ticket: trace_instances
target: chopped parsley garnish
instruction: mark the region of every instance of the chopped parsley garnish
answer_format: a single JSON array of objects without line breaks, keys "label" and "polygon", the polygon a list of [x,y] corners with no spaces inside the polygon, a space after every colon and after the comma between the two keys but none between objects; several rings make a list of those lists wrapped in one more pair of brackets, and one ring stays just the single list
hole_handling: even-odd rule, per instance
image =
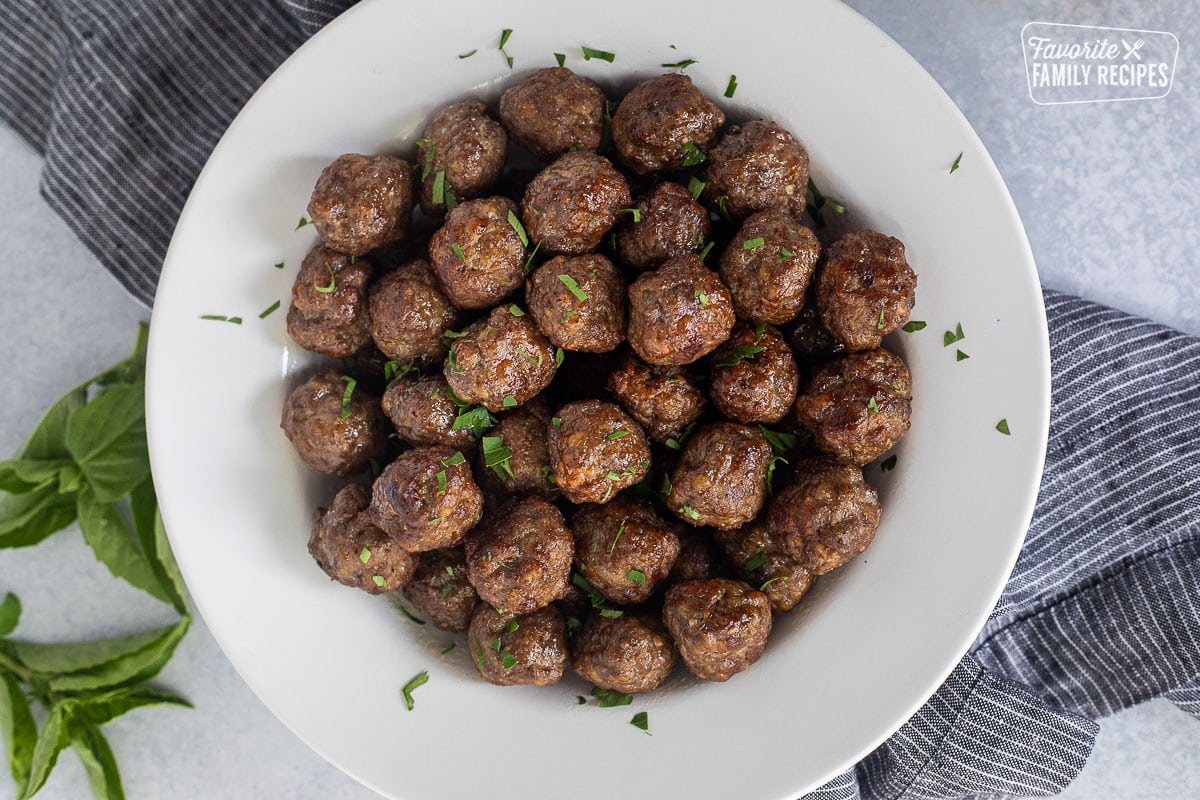
[{"label": "chopped parsley garnish", "polygon": [[755,570],[762,566],[768,559],[768,555],[764,552],[760,552],[750,558],[744,564],[746,571],[750,572]]},{"label": "chopped parsley garnish", "polygon": [[881,307],[878,318],[876,324],[876,330],[881,331],[885,329],[886,325],[885,309]]},{"label": "chopped parsley garnish", "polygon": [[342,419],[348,418],[351,414],[350,404],[353,393],[357,385],[357,381],[352,377],[343,375],[339,378],[346,383],[343,394],[340,415]]},{"label": "chopped parsley garnish", "polygon": [[460,261],[460,262],[465,263],[465,254],[461,246],[457,243],[453,243],[451,248],[454,253]]},{"label": "chopped parsley garnish", "polygon": [[808,182],[808,187],[814,197],[813,210],[813,216],[817,219],[818,226],[822,226],[824,223],[819,213],[824,209],[828,208],[838,214],[844,214],[846,210],[845,206],[839,202],[822,194],[810,175]]},{"label": "chopped parsley garnish", "polygon": [[756,354],[762,352],[765,348],[760,345],[736,345],[733,350],[729,355],[714,363],[714,366],[734,366],[740,363],[744,360],[752,360]]},{"label": "chopped parsley garnish", "polygon": [[590,583],[582,574],[575,572],[572,576],[572,583],[586,593],[589,598],[593,608],[598,609],[602,616],[609,618],[618,618],[624,614],[620,609],[611,609],[606,607],[606,600],[602,593],[593,587]]},{"label": "chopped parsley garnish", "polygon": [[359,559],[361,563],[366,564],[369,560],[371,556],[371,552],[370,549],[364,546],[360,551],[359,555]]},{"label": "chopped parsley garnish", "polygon": [[536,357],[536,358],[528,353],[522,348],[518,347],[515,351],[531,364],[535,366],[540,366],[544,360],[544,356],[539,352]]},{"label": "chopped parsley garnish", "polygon": [[232,316],[209,314],[205,314],[198,317],[203,320],[227,322],[238,325],[242,325],[243,319],[239,316]]},{"label": "chopped parsley garnish", "polygon": [[504,57],[509,68],[513,68],[513,57],[505,51],[505,47],[513,31],[512,29],[503,29],[498,48]]},{"label": "chopped parsley garnish", "polygon": [[683,70],[692,64],[699,63],[694,59],[688,58],[674,63],[664,63],[659,66],[666,68],[673,68]]},{"label": "chopped parsley garnish", "polygon": [[511,670],[517,663],[516,657],[511,653],[507,651],[501,651],[500,656],[502,665],[505,670]]},{"label": "chopped parsley garnish", "polygon": [[902,328],[903,331],[911,333],[922,330],[927,327],[927,322],[914,320],[905,324]]},{"label": "chopped parsley garnish", "polygon": [[960,152],[955,159],[950,168],[949,173],[952,174],[959,169],[961,161],[963,156],[963,152]]},{"label": "chopped parsley garnish", "polygon": [[511,466],[510,461],[513,454],[504,444],[500,436],[485,436],[481,440],[485,466],[492,469],[501,480],[510,479],[515,479]]},{"label": "chopped parsley garnish", "polygon": [[530,253],[523,266],[523,270],[526,274],[530,271],[535,256],[540,248],[540,241],[535,244],[533,249]]},{"label": "chopped parsley garnish", "polygon": [[446,205],[446,197],[448,186],[446,179],[444,170],[441,170],[436,173],[431,191],[432,201],[435,205]]},{"label": "chopped parsley garnish", "polygon": [[566,55],[562,53],[553,53],[555,59],[559,67],[563,67],[565,63]]},{"label": "chopped parsley garnish", "polygon": [[422,183],[426,180],[432,168],[435,150],[435,145],[433,140],[428,138],[421,138],[416,143],[418,148],[424,147],[425,149],[421,179]]},{"label": "chopped parsley garnish", "polygon": [[969,358],[970,356],[961,350],[956,348],[956,361],[960,362],[965,360]]},{"label": "chopped parsley garnish", "polygon": [[427,521],[426,525],[430,527],[439,524],[443,521],[443,518],[439,516],[440,517],[434,517]]},{"label": "chopped parsley garnish", "polygon": [[481,406],[470,407],[462,406],[458,415],[452,423],[452,430],[470,429],[477,439],[483,432],[496,424],[496,420],[485,407]]},{"label": "chopped parsley garnish", "polygon": [[502,397],[502,407],[509,408],[516,407],[518,403],[514,396],[510,395]]},{"label": "chopped parsley garnish", "polygon": [[447,489],[447,475],[445,470],[441,470],[436,473],[437,489],[437,494],[440,495],[445,493]]},{"label": "chopped parsley garnish", "polygon": [[452,591],[454,587],[452,583],[446,583],[439,592],[439,597],[444,598]]},{"label": "chopped parsley garnish", "polygon": [[477,637],[473,637],[475,653],[475,659],[478,669],[482,672],[484,669],[484,654],[482,645]]},{"label": "chopped parsley garnish", "polygon": [[447,357],[447,364],[450,368],[453,374],[465,374],[466,371],[458,367],[456,351],[457,344],[450,346]]},{"label": "chopped parsley garnish", "polygon": [[622,617],[624,612],[619,609],[603,608],[598,611],[602,617],[614,619]]},{"label": "chopped parsley garnish", "polygon": [[557,347],[555,353],[555,367],[557,368],[561,367],[565,356],[564,351],[561,347]]},{"label": "chopped parsley garnish", "polygon": [[508,213],[507,218],[510,225],[517,234],[519,239],[524,246],[528,246],[529,240],[523,225],[520,220],[511,209]]},{"label": "chopped parsley garnish", "polygon": [[672,450],[680,450],[683,442],[688,438],[696,426],[696,421],[687,426],[678,438],[668,438],[663,444]]},{"label": "chopped parsley garnish", "polygon": [[[415,372],[419,377],[420,373],[419,369],[413,362],[403,365],[401,365],[394,361],[386,361],[384,367],[384,375],[385,381],[389,384],[404,377],[411,372]],[[435,388],[430,396],[431,399],[437,396],[438,390]]]},{"label": "chopped parsley garnish", "polygon": [[765,245],[765,240],[762,236],[743,241],[743,249],[748,251],[757,249]]},{"label": "chopped parsley garnish", "polygon": [[445,330],[442,334],[443,341],[448,344],[451,341],[465,337],[469,334],[466,330],[462,331]]},{"label": "chopped parsley garnish", "polygon": [[591,695],[597,700],[596,705],[601,708],[616,707],[630,705],[633,700],[632,695],[612,690],[596,687],[591,691]]},{"label": "chopped parsley garnish", "polygon": [[415,689],[423,685],[429,681],[429,676],[427,671],[422,671],[403,686],[402,693],[407,709],[410,711],[414,709],[414,700],[412,693]]},{"label": "chopped parsley garnish", "polygon": [[298,230],[310,224],[314,224],[311,221],[302,216],[301,216],[294,230]]},{"label": "chopped parsley garnish", "polygon": [[897,457],[894,453],[880,463],[880,468],[881,472],[889,471],[895,468],[897,461]]},{"label": "chopped parsley garnish", "polygon": [[275,311],[280,308],[281,302],[277,299],[273,304],[268,307],[258,315],[260,319],[264,319],[268,316]]},{"label": "chopped parsley garnish", "polygon": [[665,496],[669,495],[672,489],[672,485],[669,474],[664,473],[663,477],[662,486],[660,490],[660,494],[665,497]]},{"label": "chopped parsley garnish", "polygon": [[396,605],[404,616],[413,623],[422,626],[426,624],[425,620],[418,618],[401,603],[397,603]]},{"label": "chopped parsley garnish", "polygon": [[632,582],[640,584],[644,584],[646,581],[646,576],[644,572],[634,569],[630,569],[627,573],[627,578]]},{"label": "chopped parsley garnish", "polygon": [[728,208],[728,195],[719,195],[716,200],[719,215],[730,222],[734,222],[732,215]]},{"label": "chopped parsley garnish", "polygon": [[606,438],[611,441],[619,439],[629,435],[629,432],[624,430],[618,430],[612,432],[608,434]]},{"label": "chopped parsley garnish", "polygon": [[794,435],[771,430],[760,425],[759,430],[767,440],[776,454],[783,454],[795,447],[798,441],[798,437]]},{"label": "chopped parsley garnish", "polygon": [[698,288],[694,293],[694,297],[699,301],[702,307],[707,307],[709,303],[709,299],[707,294]]},{"label": "chopped parsley garnish", "polygon": [[704,247],[699,256],[702,262],[705,261],[710,252],[714,246],[715,242],[709,241],[705,247]]},{"label": "chopped parsley garnish", "polygon": [[520,628],[519,622],[515,619],[510,620],[505,629],[505,634],[510,634],[516,632]]},{"label": "chopped parsley garnish", "polygon": [[560,417],[552,417],[551,422],[554,427],[558,427],[562,425],[562,421]]},{"label": "chopped parsley garnish", "polygon": [[381,588],[385,586],[387,582],[385,578],[380,575],[376,574],[371,577],[373,581],[376,586]]},{"label": "chopped parsley garnish", "polygon": [[625,529],[627,522],[627,518],[623,518],[619,526],[615,536],[610,546],[609,555],[613,553],[618,542]]},{"label": "chopped parsley garnish", "polygon": [[777,463],[781,463],[788,464],[789,462],[781,456],[776,455],[768,462],[767,476],[766,477],[768,494],[773,496],[773,478]]},{"label": "chopped parsley garnish", "polygon": [[326,261],[324,265],[328,271],[329,279],[329,284],[326,286],[316,286],[314,287],[317,292],[324,293],[332,293],[336,288],[336,279],[334,270],[329,261]]},{"label": "chopped parsley garnish", "polygon": [[445,565],[445,571],[448,576],[452,578],[454,577],[455,573],[453,566],[449,565]]},{"label": "chopped parsley garnish", "polygon": [[787,576],[777,576],[768,580],[761,584],[758,590],[763,592],[771,584],[777,581],[787,580]]},{"label": "chopped parsley garnish", "polygon": [[870,396],[867,406],[868,410],[872,412],[879,412],[879,407],[874,396]]},{"label": "chopped parsley garnish", "polygon": [[700,516],[700,512],[690,505],[684,505],[677,510],[681,513],[693,520],[698,520]]},{"label": "chopped parsley garnish", "polygon": [[731,74],[724,93],[724,97],[729,98],[733,97],[738,85],[737,82],[736,75]]},{"label": "chopped parsley garnish", "polygon": [[698,199],[706,185],[705,182],[693,176],[689,178],[688,189],[694,199]]},{"label": "chopped parsley garnish", "polygon": [[965,337],[961,323],[956,324],[956,325],[955,331],[945,331],[943,339],[943,347],[948,346],[965,338]]},{"label": "chopped parsley garnish", "polygon": [[615,60],[615,53],[607,51],[595,49],[584,45],[581,49],[584,60],[599,59],[611,63]]},{"label": "chopped parsley garnish", "polygon": [[[580,630],[582,627],[582,623],[576,616],[566,616],[566,622],[569,630],[573,632]],[[580,697],[580,704],[587,702]]]},{"label": "chopped parsley garnish", "polygon": [[456,645],[454,643],[450,643],[439,650],[441,655],[447,654],[454,650]]},{"label": "chopped parsley garnish", "polygon": [[705,154],[693,143],[687,142],[680,147],[683,154],[683,165],[687,167],[694,166],[704,162],[706,158]]},{"label": "chopped parsley garnish", "polygon": [[558,274],[557,278],[570,292],[576,299],[582,302],[589,299],[588,294],[582,289],[574,278],[567,274]]},{"label": "chopped parsley garnish", "polygon": [[497,637],[491,642],[490,647],[497,652],[501,652],[503,645],[501,638]]},{"label": "chopped parsley garnish", "polygon": [[794,255],[792,251],[785,247],[781,247],[780,252],[778,259],[781,262],[790,258]]},{"label": "chopped parsley garnish", "polygon": [[645,732],[649,735],[648,726],[648,712],[643,711],[635,713],[630,722],[633,726]]},{"label": "chopped parsley garnish", "polygon": [[618,213],[626,213],[631,214],[634,223],[640,223],[642,217],[640,209],[636,208],[623,208],[618,211]]},{"label": "chopped parsley garnish", "polygon": [[465,53],[457,55],[458,59],[465,59],[470,57],[477,53],[477,49],[473,49]]},{"label": "chopped parsley garnish", "polygon": [[1006,418],[1002,419],[996,424],[995,429],[999,432],[1004,435],[1011,435],[1010,432],[1009,425]]},{"label": "chopped parsley garnish", "polygon": [[451,457],[442,460],[441,463],[445,466],[450,467],[460,465],[465,463],[466,459],[461,451],[456,451]]},{"label": "chopped parsley garnish", "polygon": [[274,268],[282,270],[285,266],[285,262],[281,261],[274,264]]},{"label": "chopped parsley garnish", "polygon": [[[577,695],[577,705],[584,705],[588,702],[583,696]],[[568,617],[568,624],[571,619],[576,619],[572,617]],[[574,620],[577,622],[579,620]],[[571,629],[574,630],[574,628]]]}]

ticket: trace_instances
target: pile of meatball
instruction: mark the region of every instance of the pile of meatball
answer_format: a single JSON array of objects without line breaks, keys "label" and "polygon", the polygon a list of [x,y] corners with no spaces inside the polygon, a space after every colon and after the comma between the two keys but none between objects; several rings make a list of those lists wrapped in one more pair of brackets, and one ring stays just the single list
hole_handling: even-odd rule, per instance
[{"label": "pile of meatball", "polygon": [[321,241],[307,255],[295,281],[286,329],[299,346],[337,359],[289,392],[281,425],[302,460],[325,474],[354,479],[315,514],[308,550],[331,579],[373,594],[398,591],[437,628],[467,632],[467,647],[483,679],[499,685],[556,683],[568,667],[600,688],[634,694],[659,687],[679,660],[700,679],[723,682],[761,657],[776,615],[797,606],[816,578],[864,552],[881,520],[877,492],[863,480],[863,467],[892,448],[909,427],[911,384],[908,368],[880,342],[909,319],[916,279],[900,241],[869,229],[830,238],[806,210],[809,163],[804,145],[778,123],[759,119],[726,126],[725,113],[681,73],[647,79],[615,102],[594,82],[562,67],[539,70],[504,92],[495,111],[475,98],[454,102],[431,117],[411,162],[391,155],[341,155],[320,174],[307,209]]}]

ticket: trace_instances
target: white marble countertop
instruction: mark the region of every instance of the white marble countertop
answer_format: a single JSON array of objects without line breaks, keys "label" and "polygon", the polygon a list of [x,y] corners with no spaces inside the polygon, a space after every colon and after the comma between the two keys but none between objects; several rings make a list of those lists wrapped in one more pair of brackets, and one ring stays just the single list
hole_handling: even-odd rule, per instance
[{"label": "white marble countertop", "polygon": [[[949,92],[979,133],[1008,183],[1027,229],[1044,284],[1134,312],[1200,335],[1200,136],[1200,77],[1192,66],[1192,47],[1200,30],[1200,7],[1191,0],[1057,2],[988,0],[851,0],[850,4],[869,17],[910,51]],[[6,128],[0,130],[0,362],[9,378],[0,385],[0,457],[15,451],[47,405],[79,380],[126,356],[136,323],[149,313],[128,298],[37,195],[40,160]],[[244,685],[199,618],[159,681],[192,700],[195,710],[157,709],[133,712],[106,727],[130,798],[337,798],[365,800],[376,796],[328,765],[285,729]],[[1181,49],[1173,88],[1166,98],[1131,102],[1043,106],[1031,102],[1019,37],[1023,24],[1034,20],[1168,31],[1180,37]],[[0,591],[15,591],[23,600],[22,636],[51,640],[124,634],[171,621],[160,605],[110,577],[72,528],[31,549],[0,552]],[[1200,796],[1200,724],[1165,701],[1153,701],[1104,719],[1094,756],[1064,797],[1180,798]],[[85,775],[73,754],[66,753],[40,796],[50,800],[90,797]],[[0,776],[0,798],[13,798],[13,784]]]}]

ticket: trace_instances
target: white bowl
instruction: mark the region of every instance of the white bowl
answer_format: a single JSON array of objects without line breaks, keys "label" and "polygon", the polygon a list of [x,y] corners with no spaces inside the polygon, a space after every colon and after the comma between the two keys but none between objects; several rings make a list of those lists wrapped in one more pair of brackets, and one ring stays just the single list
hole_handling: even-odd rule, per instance
[{"label": "white bowl", "polygon": [[[1030,250],[1008,193],[981,143],[946,95],[901,48],[855,13],[834,1],[659,4],[623,1],[586,4],[402,3],[367,0],[333,23],[292,56],[248,103],[213,153],[182,215],[163,272],[152,323],[147,415],[154,473],[170,538],[196,604],[240,675],[285,724],[331,762],[386,796],[408,800],[469,797],[606,799],[630,793],[650,797],[792,799],[851,765],[890,734],[930,695],[965,651],[997,599],[1023,540],[1038,486],[1048,426],[1049,362],[1044,312]],[[277,425],[289,375],[307,362],[283,331],[290,284],[314,233],[294,229],[321,168],[341,152],[410,151],[431,110],[453,98],[473,94],[490,100],[534,69],[554,64],[553,52],[567,53],[567,66],[614,88],[663,71],[661,64],[695,57],[686,74],[733,115],[774,117],[806,143],[817,185],[849,207],[847,225],[873,227],[902,239],[920,279],[914,316],[929,327],[888,338],[913,368],[913,424],[891,473],[873,472],[884,506],[883,523],[869,552],[821,582],[798,609],[779,618],[762,661],[723,685],[677,678],[661,690],[616,710],[576,705],[587,686],[573,677],[552,688],[496,688],[477,678],[465,645],[440,656],[452,636],[410,623],[387,601],[331,583],[305,552],[312,507],[329,501],[329,487],[299,463]],[[422,669],[431,675],[407,712],[399,690]],[[581,59],[581,45],[616,52],[615,63]],[[512,71],[497,49],[501,28],[511,28]],[[967,338],[944,348],[941,335],[960,322]],[[640,709],[649,712],[649,737],[628,723]],[[202,314],[238,315],[241,325],[199,319]],[[721,98],[731,74],[738,75],[735,98]],[[284,306],[261,321],[257,315],[277,299]],[[1004,417],[1012,435],[995,430]]]}]

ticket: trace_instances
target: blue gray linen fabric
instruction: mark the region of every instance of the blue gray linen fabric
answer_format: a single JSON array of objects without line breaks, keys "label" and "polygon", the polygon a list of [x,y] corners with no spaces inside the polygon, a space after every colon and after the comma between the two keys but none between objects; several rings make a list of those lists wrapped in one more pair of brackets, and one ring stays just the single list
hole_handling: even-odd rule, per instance
[{"label": "blue gray linen fabric", "polygon": [[[856,767],[809,796],[823,799],[1046,796],[1065,787],[1084,765],[1097,730],[1095,719],[1158,695],[1200,718],[1200,438],[1193,432],[1200,422],[1200,342],[1158,325],[1047,290],[1054,386],[1049,452],[1032,528],[1002,600],[970,651],[932,698],[901,729]],[[273,69],[304,40],[351,4],[352,0],[6,0],[0,8],[0,117],[45,156],[42,194],[132,295],[149,305],[175,220],[200,168],[235,113]]]}]

